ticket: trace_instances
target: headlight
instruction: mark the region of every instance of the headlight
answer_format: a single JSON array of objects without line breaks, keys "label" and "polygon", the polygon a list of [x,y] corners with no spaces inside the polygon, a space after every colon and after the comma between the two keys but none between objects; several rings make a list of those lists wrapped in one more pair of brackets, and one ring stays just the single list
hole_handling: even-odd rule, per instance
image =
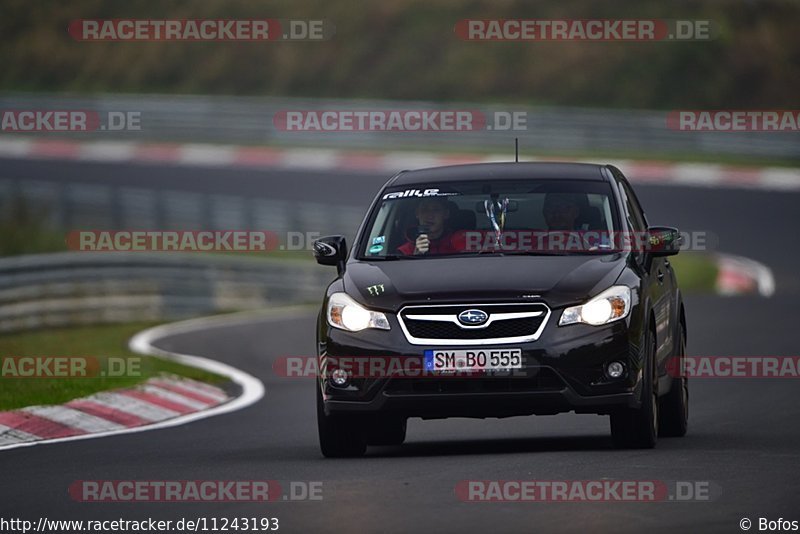
[{"label": "headlight", "polygon": [[329,324],[334,327],[353,332],[360,331],[367,328],[374,328],[386,330],[390,329],[388,321],[384,313],[369,310],[357,303],[348,295],[344,293],[335,293],[329,298],[327,309],[327,319]]},{"label": "headlight", "polygon": [[613,286],[582,305],[566,308],[563,312],[559,321],[559,326],[580,323],[584,323],[595,326],[602,325],[624,318],[630,313],[631,290],[626,286]]}]

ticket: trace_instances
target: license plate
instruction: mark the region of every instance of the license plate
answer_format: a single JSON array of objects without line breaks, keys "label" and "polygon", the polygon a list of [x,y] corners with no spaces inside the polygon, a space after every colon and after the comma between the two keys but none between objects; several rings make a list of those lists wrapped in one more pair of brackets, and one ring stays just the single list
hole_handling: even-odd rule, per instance
[{"label": "license plate", "polygon": [[424,351],[425,371],[473,371],[518,369],[522,368],[522,349],[493,349],[439,350],[428,349]]}]

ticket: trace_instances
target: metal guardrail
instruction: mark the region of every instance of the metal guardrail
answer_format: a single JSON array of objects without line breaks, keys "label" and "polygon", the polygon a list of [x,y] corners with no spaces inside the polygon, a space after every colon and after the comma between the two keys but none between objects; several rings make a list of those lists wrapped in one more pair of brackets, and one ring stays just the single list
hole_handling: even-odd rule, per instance
[{"label": "metal guardrail", "polygon": [[311,262],[180,253],[92,253],[69,252],[0,258],[0,333],[27,329],[111,322],[170,320],[235,310],[260,309],[275,305],[319,301],[325,286],[333,277],[332,271]]},{"label": "metal guardrail", "polygon": [[186,191],[156,190],[146,188],[52,180],[47,178],[6,178],[0,170],[0,219],[13,212],[15,203],[22,203],[49,227],[57,231],[90,229],[109,230],[150,230],[154,229],[191,230],[268,230],[282,236],[290,232],[324,232],[328,234],[352,235],[358,227],[367,207],[342,206],[331,203],[286,201],[276,199],[213,194]]},{"label": "metal guardrail", "polygon": [[[332,272],[311,262],[230,254],[118,252],[67,252],[0,258],[0,332],[91,323],[171,320],[237,310],[318,301],[327,282],[333,278]],[[0,177],[0,212],[6,220],[22,204],[45,229],[58,235],[68,229],[129,230],[267,230],[276,233],[283,244],[289,232],[302,235],[301,248],[309,248],[308,234],[318,233],[351,235],[359,225],[365,208],[310,202],[290,202],[272,199],[141,188],[41,179],[13,179]]]},{"label": "metal guardrail", "polygon": [[[0,110],[48,109],[53,110],[75,109],[92,110],[102,113],[113,111],[141,112],[141,131],[71,133],[66,135],[117,140],[260,144],[276,144],[361,149],[441,148],[450,150],[491,149],[511,153],[514,137],[519,137],[524,153],[534,154],[541,150],[560,151],[581,151],[648,152],[715,155],[730,154],[800,159],[800,145],[795,132],[682,132],[666,128],[667,112],[601,109],[534,107],[510,105],[476,105],[465,103],[402,102],[398,101],[236,97],[226,96],[109,95],[75,96],[28,94],[0,94]],[[415,110],[469,109],[481,111],[491,118],[496,111],[527,113],[526,131],[418,132],[287,132],[274,128],[273,118],[277,112],[288,110],[362,110],[366,109]]]}]

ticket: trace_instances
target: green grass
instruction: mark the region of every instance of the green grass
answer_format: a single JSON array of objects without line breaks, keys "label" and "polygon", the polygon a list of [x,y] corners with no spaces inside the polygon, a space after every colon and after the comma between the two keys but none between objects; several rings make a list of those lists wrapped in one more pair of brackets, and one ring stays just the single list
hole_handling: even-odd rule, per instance
[{"label": "green grass", "polygon": [[46,210],[32,207],[28,202],[18,200],[12,203],[6,212],[0,213],[0,257],[49,252],[58,252],[67,250],[64,233],[48,227],[46,223],[47,214]]},{"label": "green grass", "polygon": [[121,324],[49,329],[10,334],[0,335],[0,359],[19,356],[91,356],[96,358],[100,365],[100,369],[105,369],[109,358],[133,358],[140,362],[138,376],[66,378],[24,378],[0,376],[0,410],[10,410],[32,405],[57,404],[105,390],[132,386],[160,374],[173,374],[209,383],[224,383],[228,378],[160,358],[135,354],[127,349],[127,343],[130,336],[154,324],[148,323]]},{"label": "green grass", "polygon": [[[15,199],[5,213],[0,211],[0,257],[61,252],[69,251],[66,241],[66,230],[49,226],[46,222],[49,218],[47,209],[35,206],[29,201]],[[200,251],[186,253],[210,256],[236,256],[255,259],[274,258],[304,261],[313,259],[312,250],[284,250],[278,247],[273,250],[263,251]],[[109,252],[97,252],[97,254],[105,255]],[[166,255],[174,253],[162,252]]]},{"label": "green grass", "polygon": [[669,260],[675,270],[678,282],[683,293],[693,293],[714,292],[718,270],[716,263],[711,256],[696,252],[684,252],[669,258]]},{"label": "green grass", "polygon": [[[283,250],[278,249],[266,251],[249,251],[245,252],[235,251],[212,251],[192,252],[192,254],[211,256],[223,256],[227,257],[236,256],[253,260],[276,259],[296,261],[314,261],[314,256],[312,250]],[[169,254],[169,252],[164,252],[164,254]]]}]

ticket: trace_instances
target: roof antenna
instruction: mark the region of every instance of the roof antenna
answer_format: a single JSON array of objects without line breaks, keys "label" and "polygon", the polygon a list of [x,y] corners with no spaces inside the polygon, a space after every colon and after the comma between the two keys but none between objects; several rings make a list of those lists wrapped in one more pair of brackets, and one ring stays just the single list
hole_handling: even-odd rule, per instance
[{"label": "roof antenna", "polygon": [[515,162],[518,163],[519,161],[519,148],[518,137],[515,137]]}]

